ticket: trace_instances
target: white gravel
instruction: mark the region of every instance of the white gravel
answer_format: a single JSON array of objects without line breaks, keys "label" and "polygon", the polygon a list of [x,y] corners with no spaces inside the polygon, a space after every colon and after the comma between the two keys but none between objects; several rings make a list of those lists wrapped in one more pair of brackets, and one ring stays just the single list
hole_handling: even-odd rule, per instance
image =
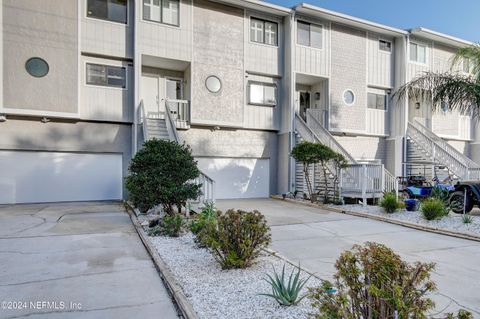
[{"label": "white gravel", "polygon": [[[271,293],[271,288],[265,280],[265,273],[272,274],[272,265],[279,271],[285,262],[279,258],[266,254],[260,257],[254,265],[247,269],[235,270],[222,270],[211,254],[205,249],[198,248],[193,241],[193,237],[190,233],[178,238],[158,237],[150,237],[151,241],[178,281],[187,297],[200,318],[249,318],[308,318],[311,311],[310,302],[306,297],[298,306],[282,307],[273,298],[257,295],[261,293]],[[317,286],[321,284],[318,279],[312,277],[307,284],[308,287]],[[285,273],[289,275],[293,267],[287,264]],[[302,271],[301,277],[309,276]]]},{"label": "white gravel", "polygon": [[351,211],[365,213],[372,215],[380,216],[395,220],[413,223],[424,226],[426,226],[472,235],[480,236],[480,216],[476,215],[472,215],[473,219],[472,223],[468,224],[463,223],[461,214],[456,214],[451,212],[446,216],[438,220],[429,221],[425,219],[420,211],[415,211],[411,212],[404,209],[398,211],[392,214],[387,214],[380,206],[368,206],[364,207],[361,205],[345,205],[341,206],[330,206],[339,209],[343,209],[347,211]]}]

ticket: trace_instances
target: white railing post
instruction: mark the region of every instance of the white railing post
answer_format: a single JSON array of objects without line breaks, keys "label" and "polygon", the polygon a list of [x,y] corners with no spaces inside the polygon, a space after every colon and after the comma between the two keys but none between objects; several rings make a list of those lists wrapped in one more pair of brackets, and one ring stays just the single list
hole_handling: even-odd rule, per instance
[{"label": "white railing post", "polygon": [[383,164],[381,164],[381,191],[382,193],[385,189],[386,179],[386,174],[385,169]]},{"label": "white railing post", "polygon": [[362,171],[361,169],[362,174],[361,178],[362,188],[361,187],[362,192],[362,196],[363,206],[367,206],[366,194],[366,190],[367,182],[366,184],[367,174],[367,166],[364,164],[362,164]]}]

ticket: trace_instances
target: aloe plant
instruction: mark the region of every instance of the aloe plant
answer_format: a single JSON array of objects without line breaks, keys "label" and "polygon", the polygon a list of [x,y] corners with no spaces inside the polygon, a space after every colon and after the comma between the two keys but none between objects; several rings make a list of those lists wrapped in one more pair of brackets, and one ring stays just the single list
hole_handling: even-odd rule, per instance
[{"label": "aloe plant", "polygon": [[311,275],[307,278],[300,279],[300,267],[296,267],[297,269],[296,274],[294,268],[289,276],[287,283],[285,273],[285,264],[282,269],[281,275],[278,274],[274,267],[273,270],[273,276],[266,274],[267,278],[263,278],[272,286],[272,294],[259,294],[261,295],[270,297],[276,300],[280,305],[285,306],[289,306],[298,304],[302,300],[308,295],[306,294],[300,296],[301,290],[311,277]]}]

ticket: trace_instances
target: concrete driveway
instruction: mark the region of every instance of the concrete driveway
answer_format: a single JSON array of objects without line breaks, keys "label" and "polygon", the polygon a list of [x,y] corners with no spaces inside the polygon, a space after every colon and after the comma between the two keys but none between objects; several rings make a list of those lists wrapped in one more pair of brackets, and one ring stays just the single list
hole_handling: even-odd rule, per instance
[{"label": "concrete driveway", "polygon": [[133,227],[129,218],[121,204],[115,203],[69,203],[67,204],[0,206],[0,311],[0,318],[178,318],[175,308],[151,260]]},{"label": "concrete driveway", "polygon": [[271,248],[293,261],[314,272],[322,278],[329,280],[334,272],[334,262],[343,250],[350,249],[352,245],[371,241],[385,244],[408,261],[436,262],[437,266],[433,278],[437,284],[438,292],[432,297],[436,302],[438,311],[454,311],[460,308],[468,309],[474,313],[475,318],[480,318],[480,242],[467,240],[436,234],[363,218],[351,216],[270,199],[254,199],[252,200],[222,200],[217,202],[217,207],[222,210],[232,208],[250,210],[256,209],[265,214],[272,230],[272,243]]}]

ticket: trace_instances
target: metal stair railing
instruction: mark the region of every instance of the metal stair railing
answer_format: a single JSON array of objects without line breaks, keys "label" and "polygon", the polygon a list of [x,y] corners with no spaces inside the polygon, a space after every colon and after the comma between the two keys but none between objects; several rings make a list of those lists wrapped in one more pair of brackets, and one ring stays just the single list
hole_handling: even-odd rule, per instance
[{"label": "metal stair railing", "polygon": [[[205,172],[200,171],[200,175],[192,182],[197,184],[201,183],[202,185],[201,190],[202,194],[195,200],[191,203],[215,202],[215,181],[211,177],[204,173]],[[180,139],[177,130],[176,125],[174,120],[168,103],[165,103],[166,113],[166,120],[167,128],[171,140],[180,143]]]},{"label": "metal stair railing", "polygon": [[[310,129],[320,142],[328,146],[338,153],[342,154],[346,158],[350,165],[355,165],[359,164],[350,154],[331,134],[316,118],[311,110],[307,110],[307,124],[298,116],[299,120]],[[393,192],[398,193],[398,180],[387,170],[383,167],[381,182],[382,187],[380,192]],[[364,183],[374,184],[373,180],[377,178],[378,172],[376,167],[372,166],[367,166],[367,173],[362,174],[353,175],[350,177],[355,178],[354,176],[365,178],[368,180]],[[356,181],[356,185],[361,185],[360,181]],[[351,189],[351,185],[343,185],[346,187]],[[356,191],[360,191],[359,187]],[[375,188],[377,192],[379,188]]]},{"label": "metal stair railing", "polygon": [[[330,133],[315,117],[308,109],[307,111],[307,121],[305,124],[314,132],[321,143],[328,146],[336,152],[342,154],[347,160],[350,163],[356,164],[357,162],[341,145]],[[299,119],[304,121],[301,118]]]},{"label": "metal stair railing", "polygon": [[431,156],[433,160],[437,160],[442,164],[448,166],[449,170],[451,171],[461,179],[480,178],[480,165],[474,162],[427,128],[421,124],[415,121],[416,122],[409,122],[407,128],[407,136],[411,138],[418,145]]}]

